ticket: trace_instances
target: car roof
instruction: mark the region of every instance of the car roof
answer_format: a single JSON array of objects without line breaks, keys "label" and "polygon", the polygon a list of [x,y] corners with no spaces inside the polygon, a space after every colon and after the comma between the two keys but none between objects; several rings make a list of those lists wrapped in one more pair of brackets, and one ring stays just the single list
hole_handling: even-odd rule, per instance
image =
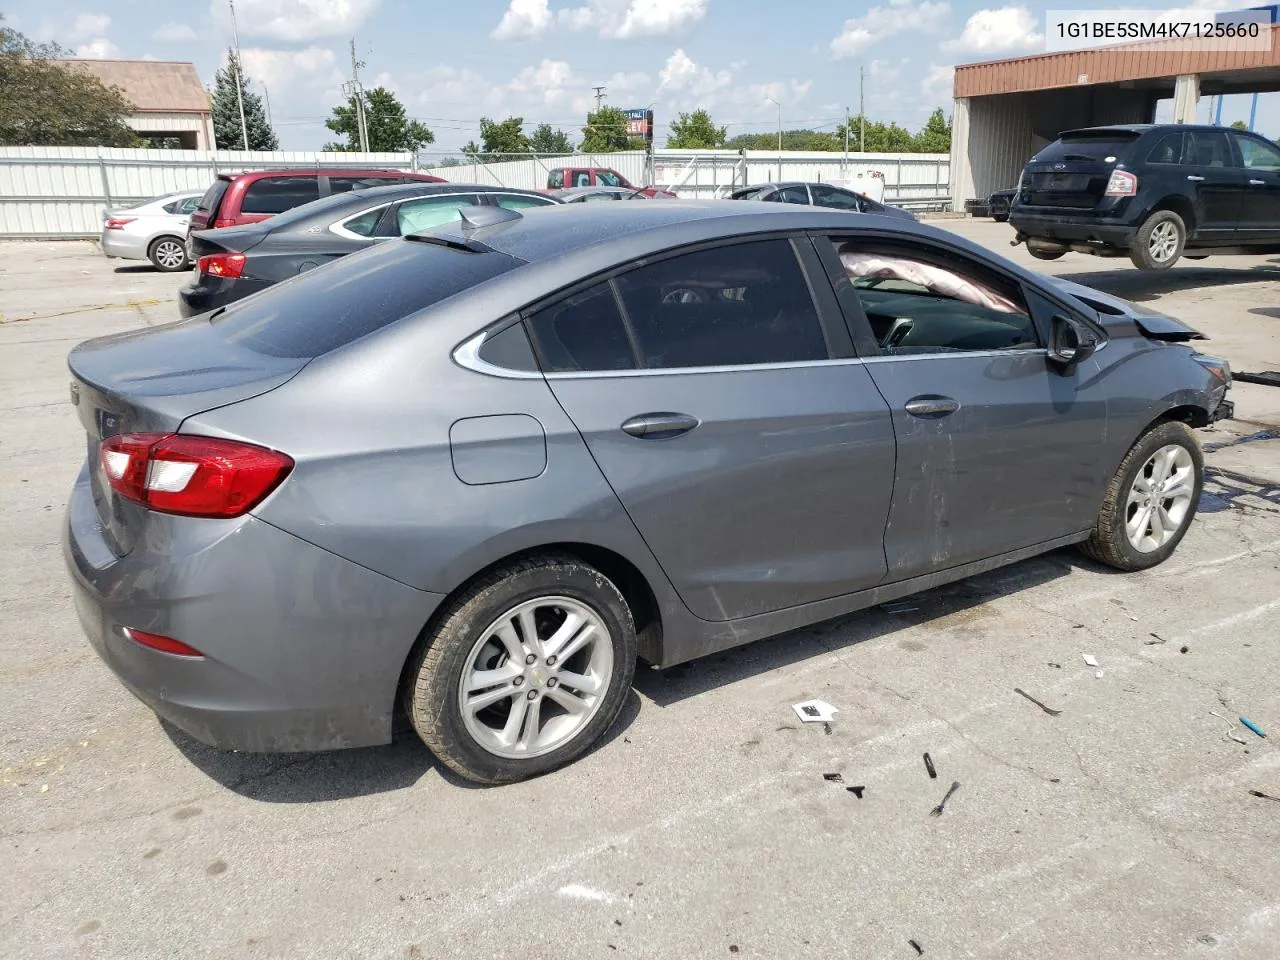
[{"label": "car roof", "polygon": [[219,173],[216,178],[234,182],[248,178],[259,179],[266,177],[289,176],[379,176],[417,177],[422,178],[420,182],[445,182],[440,178],[427,179],[428,175],[410,171],[392,169],[338,168],[283,168],[259,170]]},{"label": "car roof", "polygon": [[505,193],[545,197],[549,200],[556,199],[534,190],[461,183],[433,183],[423,182],[372,187],[335,194],[295,207],[260,223],[265,231],[293,230],[300,225],[309,225],[316,220],[324,222],[345,216],[347,210],[356,211],[400,200],[440,194],[467,193]]},{"label": "car roof", "polygon": [[[565,204],[521,211],[520,216],[489,226],[469,230],[461,222],[440,227],[428,233],[465,242],[479,240],[492,249],[528,262],[548,260],[589,247],[627,251],[626,255],[640,256],[684,243],[762,233],[811,229],[850,229],[848,212],[810,205],[746,204],[723,200],[690,200],[669,204]],[[877,219],[876,228],[933,235],[932,229],[907,220]]]},{"label": "car roof", "polygon": [[1198,124],[1109,124],[1090,127],[1075,128],[1061,131],[1057,138],[1070,135],[1105,133],[1113,132],[1143,134],[1148,132],[1165,130],[1172,131],[1222,131],[1227,129],[1221,126]]}]

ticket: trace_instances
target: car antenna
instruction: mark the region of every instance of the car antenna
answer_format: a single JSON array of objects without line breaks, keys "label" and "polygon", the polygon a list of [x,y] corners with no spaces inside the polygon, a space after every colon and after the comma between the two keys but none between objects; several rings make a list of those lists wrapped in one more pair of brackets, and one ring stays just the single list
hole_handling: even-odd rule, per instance
[{"label": "car antenna", "polygon": [[462,223],[462,229],[464,233],[470,232],[481,228],[523,219],[523,215],[519,211],[503,207],[493,206],[460,207],[459,212]]}]

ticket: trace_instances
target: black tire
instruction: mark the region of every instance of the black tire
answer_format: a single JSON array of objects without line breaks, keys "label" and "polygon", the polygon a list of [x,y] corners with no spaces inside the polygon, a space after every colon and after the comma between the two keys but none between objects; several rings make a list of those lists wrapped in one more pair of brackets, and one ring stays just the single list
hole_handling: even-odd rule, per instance
[{"label": "black tire", "polygon": [[[182,239],[174,236],[161,236],[152,241],[148,248],[148,258],[154,267],[161,272],[176,272],[188,269],[190,264],[185,243]],[[179,255],[181,259],[174,259]]]},{"label": "black tire", "polygon": [[[590,749],[615,720],[630,690],[637,658],[637,638],[632,613],[619,589],[596,569],[571,556],[547,552],[492,571],[465,589],[451,604],[410,658],[403,694],[405,711],[419,736],[438,759],[462,777],[480,784],[510,783],[543,774],[572,762]],[[482,632],[504,613],[527,601],[554,594],[586,605],[598,616],[610,633],[614,655],[610,683],[594,716],[568,742],[546,754],[530,758],[508,758],[490,752],[467,731],[458,694],[463,672],[471,666],[467,661]]]},{"label": "black tire", "polygon": [[1069,251],[1065,247],[1057,246],[1050,243],[1046,244],[1031,238],[1026,244],[1027,251],[1033,257],[1039,260],[1051,261],[1059,259]]},{"label": "black tire", "polygon": [[[1130,245],[1130,259],[1140,269],[1154,271],[1169,269],[1178,261],[1186,244],[1187,230],[1185,223],[1179,215],[1172,210],[1158,210],[1150,215],[1139,228]],[[1153,251],[1153,236],[1159,231],[1162,236],[1170,235],[1174,238],[1171,247],[1166,243],[1160,252]]]},{"label": "black tire", "polygon": [[1001,223],[1007,222],[1009,218],[1007,214],[993,214],[992,218],[994,222]]},{"label": "black tire", "polygon": [[[1189,528],[1196,512],[1203,487],[1203,455],[1192,431],[1185,423],[1166,421],[1151,428],[1139,438],[1121,463],[1106,489],[1105,497],[1090,538],[1079,546],[1083,553],[1097,561],[1124,571],[1136,571],[1159,565],[1172,554]],[[1149,552],[1139,551],[1130,541],[1125,530],[1128,496],[1138,474],[1157,451],[1168,445],[1182,446],[1190,455],[1194,472],[1193,494],[1184,519],[1174,535],[1163,545]]]}]

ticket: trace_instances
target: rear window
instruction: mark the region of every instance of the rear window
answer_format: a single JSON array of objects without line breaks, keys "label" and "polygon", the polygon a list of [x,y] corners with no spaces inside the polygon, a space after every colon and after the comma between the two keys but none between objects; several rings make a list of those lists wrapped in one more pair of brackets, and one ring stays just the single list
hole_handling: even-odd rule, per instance
[{"label": "rear window", "polygon": [[198,210],[212,214],[216,213],[218,206],[230,183],[228,180],[216,179],[201,197],[197,206]]},{"label": "rear window", "polygon": [[289,176],[285,177],[270,177],[254,181],[247,187],[241,205],[241,214],[278,214],[319,198],[318,176]]},{"label": "rear window", "polygon": [[515,268],[522,262],[500,253],[475,253],[423,242],[392,241],[343,258],[279,284],[230,306],[211,320],[227,340],[268,355],[291,358],[315,358],[350,343],[411,314],[442,301]]},{"label": "rear window", "polygon": [[1138,138],[1140,134],[1119,130],[1105,130],[1092,132],[1083,132],[1064,135],[1040,151],[1034,158],[1037,161],[1102,160],[1109,156],[1117,156]]}]

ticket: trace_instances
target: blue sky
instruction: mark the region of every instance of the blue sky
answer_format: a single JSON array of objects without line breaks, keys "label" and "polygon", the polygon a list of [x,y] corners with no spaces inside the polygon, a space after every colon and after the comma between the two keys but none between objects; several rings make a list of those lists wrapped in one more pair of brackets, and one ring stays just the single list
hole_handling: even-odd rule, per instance
[{"label": "blue sky", "polygon": [[[322,126],[350,69],[348,43],[355,36],[365,86],[384,84],[397,92],[409,111],[436,132],[436,150],[450,152],[478,135],[479,117],[524,116],[528,125],[548,121],[578,137],[596,85],[605,85],[608,103],[621,107],[656,105],[659,145],[665,142],[665,125],[679,111],[704,107],[733,134],[775,130],[779,100],[785,127],[835,128],[846,107],[858,110],[859,67],[864,67],[867,116],[918,129],[935,107],[949,108],[954,64],[1044,51],[1044,11],[1104,6],[1058,2],[999,5],[968,0],[878,0],[874,3],[816,0],[784,4],[755,0],[483,0],[426,3],[422,0],[236,0],[237,19],[246,72],[268,90],[275,124],[285,149],[317,149],[331,136]],[[82,56],[191,60],[209,83],[231,36],[227,0],[95,0],[0,0],[0,8],[11,25],[36,38],[57,40]],[[1280,93],[1264,96],[1258,125],[1273,136],[1280,135]],[[1248,118],[1249,97],[1228,99],[1222,122]],[[1215,9],[1244,5],[1234,0],[1191,0],[1192,7]],[[1209,119],[1211,104],[1201,101],[1201,119]]]}]

